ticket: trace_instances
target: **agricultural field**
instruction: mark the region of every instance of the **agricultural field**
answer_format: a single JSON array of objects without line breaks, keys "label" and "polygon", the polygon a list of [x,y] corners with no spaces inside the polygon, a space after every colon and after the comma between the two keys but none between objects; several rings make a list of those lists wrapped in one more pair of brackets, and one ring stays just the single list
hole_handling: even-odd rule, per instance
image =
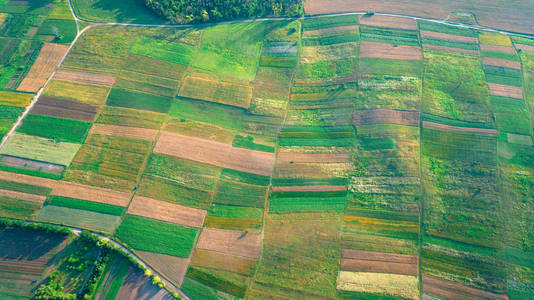
[{"label": "agricultural field", "polygon": [[[414,19],[373,15],[345,15],[293,20],[272,20],[177,28],[91,24],[71,47],[72,32],[64,32],[70,12],[65,2],[10,1],[0,7],[6,9],[4,22],[21,28],[1,31],[0,51],[19,51],[16,43],[39,46],[24,75],[15,85],[0,86],[0,135],[10,134],[0,149],[0,218],[27,220],[51,226],[64,225],[104,235],[126,247],[156,272],[172,291],[178,289],[193,299],[260,299],[271,298],[380,299],[530,299],[534,294],[532,206],[534,183],[534,40]],[[54,260],[52,272],[36,266],[36,281],[20,289],[22,299],[60,285],[65,293],[73,293],[92,271],[70,269],[71,260],[87,265],[102,261],[87,290],[90,299],[171,299],[171,294],[155,285],[124,257],[93,245],[82,236],[69,236],[40,255],[39,264]],[[147,23],[162,23],[133,5],[75,0],[72,5],[81,18]],[[0,296],[18,286],[15,281],[0,287]],[[29,14],[29,5],[34,16],[23,22],[16,14]],[[62,33],[58,39],[46,38],[55,28]],[[23,111],[25,117],[13,128]],[[53,251],[65,253],[51,258]]]}]

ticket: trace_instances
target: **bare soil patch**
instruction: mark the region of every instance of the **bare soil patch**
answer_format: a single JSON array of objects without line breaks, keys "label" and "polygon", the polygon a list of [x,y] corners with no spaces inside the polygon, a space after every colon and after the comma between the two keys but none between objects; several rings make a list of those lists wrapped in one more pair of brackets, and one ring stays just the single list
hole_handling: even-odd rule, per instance
[{"label": "bare soil patch", "polygon": [[478,289],[473,288],[454,282],[427,275],[423,275],[422,278],[423,292],[436,296],[441,297],[447,299],[455,300],[472,299],[497,299],[501,300],[508,299],[507,295],[502,295],[496,294]]},{"label": "bare soil patch", "polygon": [[534,52],[534,46],[521,44],[516,44],[517,49],[521,49],[521,50],[530,52]]},{"label": "bare soil patch", "polygon": [[423,127],[447,131],[456,132],[470,133],[481,134],[494,135],[498,135],[499,133],[497,130],[493,129],[477,128],[452,126],[438,123],[426,121],[423,121]]},{"label": "bare soil patch", "polygon": [[517,61],[513,61],[504,59],[493,58],[487,57],[483,57],[482,60],[484,65],[488,65],[500,67],[510,68],[514,69],[521,70],[521,63]]},{"label": "bare soil patch", "polygon": [[63,118],[67,118],[81,121],[92,122],[94,119],[98,110],[97,106],[66,99],[45,96],[41,96],[35,106],[32,108],[31,113],[35,114],[46,115]]},{"label": "bare soil patch", "polygon": [[491,45],[482,44],[480,47],[482,51],[499,52],[511,54],[515,54],[516,52],[514,48],[512,47],[505,46]]},{"label": "bare soil patch", "polygon": [[318,35],[328,33],[338,32],[343,31],[347,31],[358,30],[358,26],[356,25],[351,25],[347,26],[341,26],[328,28],[315,30],[304,31],[303,34],[304,36],[311,35]]},{"label": "bare soil patch", "polygon": [[284,163],[290,162],[299,163],[338,163],[349,162],[350,158],[350,153],[304,153],[284,152],[279,153],[277,162]]},{"label": "bare soil patch", "polygon": [[414,19],[389,16],[375,15],[371,16],[359,15],[359,23],[362,25],[374,26],[379,27],[392,28],[412,30],[418,30],[418,26],[416,21]]},{"label": "bare soil patch", "polygon": [[177,285],[181,285],[185,276],[190,260],[190,258],[184,258],[171,256],[167,255],[143,251],[136,251],[136,254],[148,263],[151,267],[155,269],[164,275],[167,279],[171,281]]},{"label": "bare soil patch", "polygon": [[395,46],[396,45],[382,43],[368,42],[361,42],[360,47],[360,58],[382,58],[386,59],[409,60],[422,60],[422,55],[421,50],[419,47],[399,45]]},{"label": "bare soil patch", "polygon": [[0,180],[10,181],[20,183],[32,185],[42,186],[43,187],[52,188],[58,182],[55,180],[49,179],[21,174],[2,171],[0,171]]},{"label": "bare soil patch", "polygon": [[434,50],[438,50],[452,52],[460,53],[465,54],[476,55],[480,54],[480,51],[476,50],[470,50],[457,48],[441,46],[425,44],[423,44],[423,48],[428,49]]},{"label": "bare soil patch", "polygon": [[116,191],[108,189],[97,187],[62,181],[56,181],[53,185],[51,194],[54,195],[73,198],[95,202],[120,206],[124,207],[128,205],[130,198],[130,193]]},{"label": "bare soil patch", "polygon": [[135,196],[127,211],[130,214],[136,215],[173,223],[186,226],[197,227],[202,227],[207,211],[188,207],[154,199],[140,196]]},{"label": "bare soil patch", "polygon": [[2,165],[7,166],[15,167],[24,169],[40,171],[42,172],[56,174],[60,174],[64,171],[65,167],[62,165],[58,165],[46,162],[37,161],[23,158],[6,155],[3,155],[3,158],[1,162]]},{"label": "bare soil patch", "polygon": [[239,231],[226,230],[209,228],[204,228],[201,233],[197,244],[197,248],[220,252],[240,256],[252,258],[257,258],[261,250],[261,234],[248,233]]},{"label": "bare soil patch", "polygon": [[47,79],[57,67],[68,49],[68,46],[55,44],[46,43],[42,48],[34,64],[23,81],[21,83],[17,89],[19,91],[32,92],[36,92],[46,83]]},{"label": "bare soil patch", "polygon": [[142,128],[134,127],[122,126],[102,124],[94,124],[90,130],[90,134],[99,134],[103,135],[121,137],[151,141],[154,141],[158,133],[158,130]]},{"label": "bare soil patch", "polygon": [[274,154],[270,153],[233,147],[229,145],[218,142],[180,135],[175,133],[163,132],[156,144],[153,152],[169,155],[231,169],[256,174],[268,176],[272,174],[274,163]]},{"label": "bare soil patch", "polygon": [[418,273],[417,257],[415,256],[377,252],[354,250],[344,249],[342,250],[341,269],[346,271],[363,272],[383,273],[407,275],[417,275]]},{"label": "bare soil patch", "polygon": [[170,300],[175,299],[170,295],[164,290],[153,285],[150,278],[145,276],[141,271],[131,266],[122,285],[118,291],[116,299],[127,300]]},{"label": "bare soil patch", "polygon": [[8,197],[20,200],[32,202],[41,204],[45,202],[46,200],[46,196],[37,195],[20,192],[13,191],[7,190],[1,190],[0,188],[0,197]]},{"label": "bare soil patch", "polygon": [[338,185],[331,185],[327,186],[276,186],[271,189],[275,192],[296,192],[317,191],[346,191],[347,187],[346,186]]},{"label": "bare soil patch", "polygon": [[477,44],[478,43],[478,39],[474,37],[468,37],[449,34],[437,32],[421,30],[420,33],[422,38],[428,38],[442,40],[458,42]]},{"label": "bare soil patch", "polygon": [[361,110],[353,112],[353,125],[364,125],[387,124],[393,124],[411,126],[419,126],[419,113],[416,111],[405,111],[386,109],[374,109],[370,110]]},{"label": "bare soil patch", "polygon": [[84,83],[107,86],[111,87],[115,82],[115,77],[103,74],[97,74],[82,72],[64,70],[60,70],[55,74],[54,78],[68,81]]},{"label": "bare soil patch", "polygon": [[523,98],[523,93],[521,88],[520,87],[510,86],[492,83],[488,83],[488,86],[490,91],[490,95],[497,96],[507,97],[521,99]]}]

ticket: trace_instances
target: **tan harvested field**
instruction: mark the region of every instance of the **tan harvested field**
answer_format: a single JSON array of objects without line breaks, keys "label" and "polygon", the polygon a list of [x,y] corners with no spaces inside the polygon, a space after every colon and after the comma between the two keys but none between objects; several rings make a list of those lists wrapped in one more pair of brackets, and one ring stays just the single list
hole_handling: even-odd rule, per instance
[{"label": "tan harvested field", "polygon": [[490,91],[490,95],[494,96],[498,96],[514,98],[521,99],[523,98],[523,93],[521,88],[520,87],[510,86],[492,83],[488,83],[488,86]]},{"label": "tan harvested field", "polygon": [[57,79],[75,82],[85,83],[97,85],[102,85],[111,87],[115,82],[115,77],[103,74],[97,74],[82,72],[64,70],[60,70],[55,74],[54,78]]},{"label": "tan harvested field", "polygon": [[423,48],[426,49],[436,50],[452,52],[460,53],[464,54],[477,55],[481,52],[477,50],[470,50],[457,48],[441,46],[425,44],[422,44]]},{"label": "tan harvested field", "polygon": [[341,269],[346,271],[365,272],[384,273],[408,275],[417,275],[418,271],[417,256],[406,255],[386,253],[366,251],[343,249],[342,252],[341,265]]},{"label": "tan harvested field", "polygon": [[364,125],[387,124],[393,124],[411,126],[419,126],[419,112],[415,111],[405,111],[386,109],[374,109],[370,110],[361,110],[353,112],[353,125]]},{"label": "tan harvested field", "polygon": [[422,53],[420,47],[398,45],[397,46],[390,44],[372,42],[368,42],[362,41],[360,45],[360,58],[382,58],[386,59],[409,60],[422,60]]},{"label": "tan harvested field", "polygon": [[347,163],[281,163],[277,164],[275,172],[273,176],[280,178],[318,178],[341,177],[349,176],[351,169],[351,164]]},{"label": "tan harvested field", "polygon": [[46,82],[48,78],[56,68],[64,56],[68,49],[68,46],[55,44],[45,43],[34,64],[23,81],[21,83],[17,89],[18,91],[31,92],[37,92]]},{"label": "tan harvested field", "polygon": [[261,243],[262,235],[260,234],[249,233],[238,231],[208,228],[204,228],[201,233],[197,243],[197,248],[245,257],[253,258],[257,258],[261,250]]},{"label": "tan harvested field", "polygon": [[158,133],[158,130],[133,127],[112,125],[94,123],[90,131],[90,134],[96,134],[134,139],[145,140],[150,141],[154,141]]},{"label": "tan harvested field", "polygon": [[124,207],[128,205],[130,198],[130,193],[116,191],[108,189],[74,183],[49,179],[21,174],[0,171],[0,180],[3,180],[32,185],[46,187],[52,189],[51,195],[61,196],[102,203],[115,205]]},{"label": "tan harvested field", "polygon": [[362,25],[374,26],[379,27],[392,28],[412,30],[418,30],[418,26],[416,21],[414,19],[397,17],[376,15],[371,16],[359,15],[359,23]]},{"label": "tan harvested field", "polygon": [[154,152],[178,157],[217,166],[260,175],[271,176],[274,166],[274,154],[265,152],[250,150],[242,148],[236,148],[223,143],[185,136],[173,133],[163,132],[155,145]]},{"label": "tan harvested field", "polygon": [[169,280],[178,285],[181,285],[185,276],[190,260],[190,258],[184,258],[155,253],[143,251],[135,251],[138,256],[149,264],[153,268],[161,273]]},{"label": "tan harvested field", "polygon": [[303,153],[285,152],[281,152],[278,156],[277,162],[282,163],[291,163],[289,162],[298,163],[338,163],[349,162],[350,158],[350,153]]},{"label": "tan harvested field", "polygon": [[150,198],[139,196],[135,196],[128,209],[127,213],[173,223],[186,226],[197,227],[202,227],[206,214],[205,210],[196,209]]},{"label": "tan harvested field", "polygon": [[422,282],[423,292],[435,296],[451,300],[475,299],[502,300],[508,299],[508,296],[496,294],[478,289],[473,288],[454,282],[438,278],[433,276],[423,275],[422,278]]},{"label": "tan harvested field", "polygon": [[422,38],[428,38],[442,40],[458,42],[477,44],[478,43],[478,39],[473,37],[469,37],[454,35],[444,33],[436,32],[421,30],[420,33]]},{"label": "tan harvested field", "polygon": [[20,192],[13,191],[0,189],[0,197],[9,197],[15,199],[32,202],[41,204],[45,202],[46,200],[46,196],[37,195]]},{"label": "tan harvested field", "polygon": [[466,127],[460,127],[447,125],[439,123],[431,122],[427,121],[423,121],[423,127],[428,128],[436,129],[446,131],[457,132],[470,133],[481,134],[492,135],[496,135],[496,137],[499,133],[497,130],[493,129],[478,128]]},{"label": "tan harvested field", "polygon": [[98,110],[98,107],[93,105],[66,99],[46,96],[41,96],[30,112],[34,114],[46,115],[63,118],[67,118],[81,121],[92,122],[94,119]]},{"label": "tan harvested field", "polygon": [[517,53],[513,47],[503,46],[491,45],[482,44],[480,47],[482,51],[499,52],[513,54]]},{"label": "tan harvested field", "polygon": [[395,274],[364,272],[339,271],[336,285],[338,289],[349,291],[370,293],[391,296],[404,299],[419,299],[419,292],[418,285],[419,281],[416,276]]},{"label": "tan harvested field", "polygon": [[533,52],[534,54],[534,46],[522,44],[516,44],[517,49],[520,49],[524,51]]},{"label": "tan harvested field", "polygon": [[504,59],[492,58],[488,57],[484,57],[483,56],[482,61],[484,65],[488,65],[500,67],[510,68],[514,69],[521,70],[521,63],[517,61],[513,61]]},{"label": "tan harvested field", "polygon": [[534,6],[531,1],[498,1],[476,0],[440,0],[436,1],[416,0],[376,0],[372,1],[350,0],[309,0],[305,2],[305,11],[309,14],[325,14],[339,12],[345,12],[366,11],[391,13],[438,19],[444,19],[448,17],[451,12],[471,12],[475,14],[479,23],[482,25],[506,30],[529,33],[534,33]]},{"label": "tan harvested field", "polygon": [[331,185],[329,186],[276,186],[272,188],[273,192],[296,192],[317,191],[346,191],[347,187],[343,185]]},{"label": "tan harvested field", "polygon": [[252,275],[256,261],[255,259],[212,251],[201,249],[196,249],[194,253],[191,265],[196,266],[228,271],[246,275]]},{"label": "tan harvested field", "polygon": [[358,26],[354,25],[352,25],[347,26],[341,26],[328,28],[315,30],[303,31],[303,35],[316,35],[328,33],[338,32],[343,31],[347,31],[358,30]]}]

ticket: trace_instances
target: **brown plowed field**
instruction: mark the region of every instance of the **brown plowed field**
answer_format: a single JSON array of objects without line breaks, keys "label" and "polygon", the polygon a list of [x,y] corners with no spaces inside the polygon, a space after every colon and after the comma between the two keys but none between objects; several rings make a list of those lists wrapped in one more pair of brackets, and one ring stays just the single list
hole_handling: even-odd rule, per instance
[{"label": "brown plowed field", "polygon": [[504,59],[493,58],[487,57],[483,57],[482,60],[484,65],[488,65],[500,67],[510,68],[514,69],[521,70],[521,63],[517,61],[513,61]]},{"label": "brown plowed field", "polygon": [[460,53],[465,54],[477,55],[481,52],[477,50],[471,50],[456,48],[441,46],[425,44],[424,44],[422,45],[424,49],[438,50],[445,51]]},{"label": "brown plowed field", "polygon": [[30,112],[34,114],[46,115],[77,120],[89,122],[93,121],[98,110],[97,106],[66,99],[45,96],[41,96]]},{"label": "brown plowed field", "polygon": [[534,7],[530,1],[498,1],[476,0],[440,0],[436,1],[420,0],[375,0],[371,1],[351,0],[307,0],[305,3],[305,11],[309,14],[325,14],[339,12],[350,12],[365,11],[391,13],[438,19],[444,19],[448,17],[451,12],[465,11],[475,13],[479,24],[486,26],[513,31],[529,33],[534,33]]},{"label": "brown plowed field", "polygon": [[478,289],[473,288],[454,282],[438,278],[433,276],[423,275],[422,280],[423,292],[432,295],[451,300],[480,299],[492,299],[503,300],[508,299],[508,296],[496,294]]},{"label": "brown plowed field", "polygon": [[32,160],[18,157],[10,156],[3,156],[1,163],[2,165],[20,168],[39,171],[47,173],[60,174],[64,171],[65,167],[61,165],[58,165],[50,163],[37,161]]},{"label": "brown plowed field", "polygon": [[429,128],[447,131],[456,132],[473,133],[477,134],[498,135],[499,133],[497,130],[493,129],[478,128],[466,127],[460,127],[447,125],[439,123],[431,122],[427,121],[423,121],[423,127],[425,128]]},{"label": "brown plowed field", "polygon": [[92,134],[99,134],[103,135],[121,137],[151,141],[154,141],[158,133],[158,130],[141,128],[124,126],[120,126],[103,124],[94,124],[89,132]]},{"label": "brown plowed field", "polygon": [[343,249],[342,252],[341,265],[341,269],[346,271],[363,272],[385,273],[407,275],[417,275],[418,273],[417,257],[415,256],[396,254],[366,251]]},{"label": "brown plowed field", "polygon": [[167,279],[171,281],[177,285],[181,285],[185,276],[190,260],[190,258],[184,258],[155,253],[143,251],[135,251],[137,255],[145,261],[152,267],[164,275]]},{"label": "brown plowed field", "polygon": [[524,51],[533,52],[534,54],[534,46],[521,44],[516,44],[516,46],[517,48],[522,50]]},{"label": "brown plowed field", "polygon": [[46,43],[42,48],[34,64],[23,81],[21,83],[17,89],[18,91],[33,92],[37,92],[46,82],[49,77],[59,64],[68,49],[68,46],[55,44]]},{"label": "brown plowed field", "polygon": [[469,37],[454,35],[444,33],[429,31],[421,30],[420,33],[422,38],[428,38],[441,40],[459,42],[476,44],[478,43],[478,39],[473,37]]},{"label": "brown plowed field", "polygon": [[277,162],[282,163],[287,163],[291,162],[298,163],[338,163],[349,162],[350,158],[350,153],[305,153],[283,152],[279,153]]},{"label": "brown plowed field", "polygon": [[218,142],[180,135],[175,133],[163,132],[156,144],[153,152],[169,155],[231,169],[260,175],[269,176],[272,174],[274,163],[274,154],[270,153],[233,147],[229,145]]},{"label": "brown plowed field", "polygon": [[8,197],[16,199],[21,200],[37,203],[41,204],[45,202],[46,200],[46,196],[45,196],[30,194],[19,192],[8,190],[4,190],[0,189],[0,197]]},{"label": "brown plowed field", "polygon": [[419,113],[415,111],[403,111],[387,109],[374,109],[370,110],[361,110],[353,112],[353,125],[364,125],[387,124],[394,124],[412,126],[419,126]]},{"label": "brown plowed field", "polygon": [[317,35],[327,33],[338,32],[343,31],[347,31],[358,30],[358,26],[354,25],[352,26],[348,25],[350,26],[342,26],[329,28],[314,30],[305,31],[304,30],[303,35]]},{"label": "brown plowed field", "polygon": [[62,70],[60,70],[55,74],[54,79],[59,79],[69,81],[84,83],[107,86],[111,87],[115,82],[115,78],[112,76],[101,74],[96,74],[81,72]]},{"label": "brown plowed field", "polygon": [[346,191],[347,187],[345,186],[335,185],[332,185],[328,186],[276,186],[271,189],[275,192],[297,192],[316,191]]},{"label": "brown plowed field", "polygon": [[95,202],[120,206],[124,207],[128,205],[130,198],[130,193],[116,191],[108,189],[62,181],[57,181],[52,188],[51,194],[54,195],[73,198]]},{"label": "brown plowed field", "polygon": [[371,16],[359,15],[359,23],[362,25],[374,26],[379,27],[392,28],[412,30],[418,30],[418,26],[416,21],[414,19],[397,17],[376,15]]},{"label": "brown plowed field", "polygon": [[261,234],[247,233],[239,231],[226,230],[209,228],[204,228],[201,233],[197,244],[197,248],[225,253],[240,256],[252,258],[258,258],[261,248]]},{"label": "brown plowed field", "polygon": [[57,184],[56,180],[49,179],[38,177],[31,176],[27,175],[8,172],[2,171],[0,171],[0,180],[10,181],[20,183],[39,186],[50,188],[51,188]]},{"label": "brown plowed field", "polygon": [[492,83],[488,83],[488,86],[490,91],[490,95],[497,96],[507,97],[521,99],[523,98],[523,93],[521,88],[520,87],[510,86]]},{"label": "brown plowed field", "polygon": [[127,300],[173,300],[174,298],[165,290],[158,287],[152,283],[151,279],[143,274],[140,270],[135,267],[130,267],[126,276],[117,294],[116,299]]},{"label": "brown plowed field", "polygon": [[486,45],[482,44],[484,45],[480,45],[480,47],[482,51],[499,52],[513,54],[517,53],[513,47],[504,46],[490,45]]},{"label": "brown plowed field", "polygon": [[130,214],[151,218],[181,225],[201,228],[202,227],[206,214],[205,210],[196,209],[150,198],[139,196],[135,196],[127,211]]},{"label": "brown plowed field", "polygon": [[422,60],[422,55],[420,47],[408,46],[402,46],[404,45],[395,46],[391,44],[380,43],[370,42],[361,42],[360,47],[360,58],[382,58],[386,59],[409,60]]}]

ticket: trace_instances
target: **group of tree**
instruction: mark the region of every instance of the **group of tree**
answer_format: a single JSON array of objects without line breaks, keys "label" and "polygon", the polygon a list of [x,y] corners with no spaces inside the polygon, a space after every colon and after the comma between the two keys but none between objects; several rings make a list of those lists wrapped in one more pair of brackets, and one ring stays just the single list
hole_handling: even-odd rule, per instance
[{"label": "group of tree", "polygon": [[160,16],[174,23],[186,24],[191,23],[214,22],[226,20],[255,18],[260,17],[297,17],[302,15],[304,11],[303,6],[303,0],[145,0],[147,6]]}]

